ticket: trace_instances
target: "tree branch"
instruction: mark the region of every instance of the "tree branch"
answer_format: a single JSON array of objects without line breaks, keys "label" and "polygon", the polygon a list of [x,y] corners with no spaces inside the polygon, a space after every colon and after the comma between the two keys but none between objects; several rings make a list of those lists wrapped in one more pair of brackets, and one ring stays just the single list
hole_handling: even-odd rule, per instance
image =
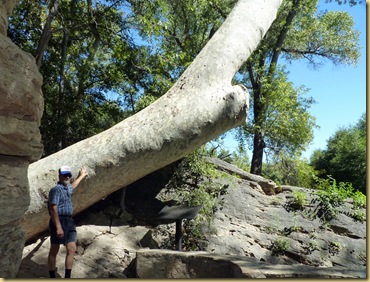
[{"label": "tree branch", "polygon": [[43,29],[35,55],[36,63],[37,67],[40,69],[42,61],[43,54],[49,41],[50,41],[52,34],[51,29],[51,25],[53,20],[57,13],[58,9],[58,0],[53,0],[50,5],[50,10]]},{"label": "tree branch", "polygon": [[28,239],[47,229],[48,214],[44,197],[55,183],[58,168],[62,164],[70,164],[75,175],[82,165],[88,168],[89,177],[80,184],[73,197],[75,215],[106,196],[122,188],[152,172],[178,160],[225,132],[244,123],[248,106],[248,95],[243,87],[231,85],[232,78],[254,50],[269,28],[276,15],[282,0],[239,0],[225,21],[192,63],[168,92],[149,106],[105,131],[31,164],[28,171],[28,176],[32,201],[21,223]]},{"label": "tree branch", "polygon": [[274,73],[276,65],[277,65],[278,59],[280,55],[283,44],[287,34],[290,26],[291,26],[293,20],[297,13],[297,9],[298,9],[300,4],[300,0],[293,0],[293,6],[291,10],[289,12],[286,19],[285,24],[280,33],[278,37],[277,43],[272,56],[269,68],[269,76],[270,76]]}]

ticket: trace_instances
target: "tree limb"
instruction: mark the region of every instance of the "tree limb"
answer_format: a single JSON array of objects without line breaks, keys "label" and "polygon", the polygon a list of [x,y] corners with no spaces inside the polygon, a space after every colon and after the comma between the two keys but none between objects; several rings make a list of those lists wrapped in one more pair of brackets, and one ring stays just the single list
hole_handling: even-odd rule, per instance
[{"label": "tree limb", "polygon": [[286,19],[285,24],[280,33],[278,37],[277,43],[273,52],[273,56],[272,56],[269,68],[269,75],[273,75],[276,66],[281,52],[281,49],[285,40],[286,36],[294,18],[296,16],[298,7],[300,4],[300,0],[293,0],[293,6],[289,12]]},{"label": "tree limb", "polygon": [[22,221],[27,240],[48,228],[48,215],[46,204],[48,192],[57,180],[57,170],[61,165],[69,164],[75,176],[81,166],[87,166],[89,175],[74,192],[74,213],[77,214],[106,196],[167,165],[180,159],[221,134],[245,122],[248,105],[248,95],[243,87],[231,85],[232,78],[252,53],[269,28],[276,15],[282,0],[239,0],[225,21],[192,63],[168,92],[146,108],[105,131],[31,164],[28,171],[31,199],[31,203]]},{"label": "tree limb", "polygon": [[39,42],[36,52],[35,56],[36,62],[37,67],[40,69],[42,61],[43,54],[50,39],[52,35],[51,28],[51,24],[58,10],[58,0],[53,0],[50,5],[50,11],[45,23]]}]

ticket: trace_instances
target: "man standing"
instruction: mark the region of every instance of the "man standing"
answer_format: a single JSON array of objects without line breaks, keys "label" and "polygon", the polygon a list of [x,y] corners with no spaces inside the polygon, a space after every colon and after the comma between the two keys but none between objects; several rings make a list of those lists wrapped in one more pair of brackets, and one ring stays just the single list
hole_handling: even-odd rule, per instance
[{"label": "man standing", "polygon": [[48,206],[50,217],[49,225],[50,237],[50,249],[48,257],[48,265],[50,278],[56,278],[56,258],[59,251],[60,244],[66,245],[65,272],[65,278],[71,278],[71,273],[74,257],[76,250],[76,242],[77,236],[76,229],[76,225],[72,217],[73,213],[72,200],[72,192],[87,175],[86,168],[82,167],[77,178],[72,183],[72,174],[69,166],[62,166],[59,170],[59,180],[56,186],[51,189],[49,193]]}]

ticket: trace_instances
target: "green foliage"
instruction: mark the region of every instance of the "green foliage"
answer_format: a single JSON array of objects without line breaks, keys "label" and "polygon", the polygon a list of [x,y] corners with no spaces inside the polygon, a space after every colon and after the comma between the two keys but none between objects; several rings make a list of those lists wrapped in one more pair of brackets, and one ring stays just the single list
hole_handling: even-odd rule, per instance
[{"label": "green foliage", "polygon": [[[215,179],[225,177],[225,174],[220,172],[211,164],[205,161],[204,157],[208,154],[204,146],[200,148],[177,163],[175,171],[166,187],[166,191],[169,199],[171,199],[172,204],[186,206],[202,206],[202,208],[196,217],[189,221],[185,221],[183,226],[184,232],[183,246],[185,250],[204,250],[202,243],[206,233],[210,233],[214,232],[211,227],[214,215],[218,208],[222,207],[223,203],[221,199],[226,192],[229,186],[215,182]],[[166,198],[161,200],[166,200]]]},{"label": "green foliage", "polygon": [[130,6],[138,27],[138,33],[143,41],[147,43],[151,53],[155,59],[155,64],[152,69],[155,76],[152,84],[156,85],[158,81],[169,81],[171,85],[190,64],[222,23],[224,19],[236,1],[232,0],[225,1],[221,0],[212,1],[198,0],[171,1],[167,0],[156,0],[152,1],[132,0]]},{"label": "green foliage", "polygon": [[316,214],[319,218],[325,222],[329,221],[337,216],[340,211],[338,208],[342,206],[346,200],[353,199],[353,212],[347,215],[357,220],[366,220],[365,214],[359,209],[366,207],[366,196],[359,191],[355,191],[350,183],[338,182],[333,178],[329,176],[328,179],[324,179],[316,178],[317,183],[316,186],[317,191],[317,195],[319,199],[318,209],[316,210]]},{"label": "green foliage", "polygon": [[250,158],[247,153],[242,147],[238,147],[238,150],[233,152],[231,158],[230,163],[245,171],[250,171]]},{"label": "green foliage", "polygon": [[[263,116],[265,117],[261,124],[256,123],[255,111],[249,111],[248,123],[244,126],[240,128],[239,137],[238,137],[240,145],[247,143],[251,149],[254,148],[255,136],[256,132],[263,131],[263,139],[264,149],[267,155],[290,155],[291,157],[303,151],[313,138],[313,128],[316,127],[315,118],[308,113],[308,110],[315,101],[310,98],[305,98],[306,89],[302,88],[295,88],[292,83],[287,80],[287,74],[285,70],[278,70],[271,81],[261,81],[260,95],[262,100],[264,111]],[[256,99],[255,94],[257,93],[252,93],[253,99]],[[251,103],[255,107],[255,103]]]},{"label": "green foliage", "polygon": [[281,231],[281,235],[286,236],[290,235],[293,232],[299,232],[303,230],[303,228],[297,225],[292,225],[294,226],[286,227]]},{"label": "green foliage", "polygon": [[[145,1],[141,0],[126,1],[60,1],[57,12],[49,30],[52,36],[47,46],[40,71],[44,76],[43,92],[45,99],[45,109],[41,125],[41,130],[45,147],[45,156],[104,130],[147,106],[167,91],[191,62],[223,22],[237,0],[223,1],[187,0],[179,2],[166,0]],[[251,124],[244,128],[247,132],[240,137],[241,141],[258,132],[263,134],[264,149],[274,152],[281,150],[291,153],[301,151],[312,138],[312,129],[315,125],[314,119],[307,111],[313,101],[302,96],[307,90],[303,87],[294,88],[287,78],[287,72],[271,55],[276,54],[287,59],[296,59],[298,55],[324,57],[339,63],[355,63],[357,54],[356,32],[352,29],[353,23],[348,15],[339,13],[327,13],[315,15],[317,2],[313,1],[294,7],[294,1],[284,1],[274,24],[249,62],[236,77],[235,82],[246,84],[251,91],[253,99],[251,106],[255,108],[257,114],[250,117]],[[50,1],[37,1],[25,0],[16,6],[9,20],[8,36],[25,51],[35,55],[47,17],[50,13]],[[325,46],[323,54],[314,54],[300,47],[314,46],[318,48]],[[246,158],[238,160],[235,155],[228,159],[247,169]],[[296,10],[293,22],[287,23],[287,15]],[[282,47],[277,44],[278,38],[284,39]],[[229,154],[224,150],[223,155]]]},{"label": "green foliage", "polygon": [[[58,8],[48,31],[51,35],[44,53],[40,71],[44,77],[43,92],[45,99],[45,109],[40,128],[42,135],[46,156],[88,137],[104,130],[145,107],[162,95],[169,89],[204,46],[221,24],[237,0],[196,1],[188,0],[179,2],[166,0],[144,1],[140,0],[124,1],[59,1]],[[22,49],[34,55],[39,45],[40,38],[52,5],[49,1],[38,1],[26,0],[15,6],[9,21],[8,36]]]},{"label": "green foliage", "polygon": [[334,206],[338,206],[342,204],[346,199],[351,197],[353,193],[353,188],[351,184],[350,183],[346,183],[340,182],[338,185],[337,182],[334,178],[330,177],[327,179],[321,179],[317,178],[316,190],[317,188],[318,190],[317,194],[321,197],[327,197],[333,205]]},{"label": "green foliage", "polygon": [[262,89],[263,97],[266,97],[266,119],[264,125],[265,147],[276,153],[280,151],[292,154],[303,151],[306,147],[313,139],[313,129],[315,126],[315,118],[308,113],[308,110],[315,101],[311,98],[304,98],[307,90],[302,87],[294,88],[293,83],[289,81],[286,70],[282,69],[276,69],[274,77],[271,81],[263,82]]},{"label": "green foliage", "polygon": [[326,3],[332,2],[334,1],[338,3],[339,5],[348,4],[351,6],[354,6],[362,4],[364,2],[361,0],[325,0]]},{"label": "green foliage", "polygon": [[316,240],[310,240],[309,244],[308,245],[305,249],[306,249],[307,254],[312,254],[314,251],[319,250],[320,250],[318,243]]},{"label": "green foliage", "polygon": [[207,243],[206,237],[206,233],[210,233],[209,226],[205,225],[205,224],[198,220],[185,220],[183,226],[183,231],[182,246],[184,251],[203,251],[206,249]]},{"label": "green foliage", "polygon": [[328,245],[328,251],[331,255],[335,255],[339,253],[339,251],[343,248],[341,244],[338,242],[334,241],[330,241]]},{"label": "green foliage", "polygon": [[271,247],[271,250],[274,255],[281,255],[285,254],[286,250],[290,247],[290,242],[285,238],[277,238],[273,243]]},{"label": "green foliage", "polygon": [[279,64],[282,58],[289,63],[294,60],[307,60],[309,67],[318,68],[325,60],[337,64],[344,64],[355,65],[359,57],[359,33],[354,28],[353,19],[345,12],[329,12],[317,13],[318,0],[302,1],[283,1],[276,19],[264,38],[235,78],[236,82],[244,84],[251,90],[251,99],[248,124],[240,128],[239,141],[241,145],[247,143],[253,150],[251,173],[262,175],[262,162],[264,153],[277,154],[283,152],[292,156],[301,153],[312,140],[315,123],[315,118],[309,114],[308,110],[314,101],[310,98],[304,98],[303,94],[308,90],[304,87],[294,87],[287,77],[288,73],[283,65]]},{"label": "green foliage", "polygon": [[135,107],[137,112],[143,109],[148,106],[156,100],[156,97],[152,95],[144,95],[146,96],[142,96],[136,103],[136,107]]},{"label": "green foliage", "polygon": [[352,198],[354,202],[354,206],[357,208],[366,208],[366,197],[363,193],[359,191],[355,191],[352,195]]},{"label": "green foliage", "polygon": [[290,209],[297,210],[303,210],[305,207],[307,203],[307,197],[306,193],[302,191],[294,190],[293,193],[293,198],[288,201],[288,205]]},{"label": "green foliage", "polygon": [[300,158],[296,156],[291,157],[289,156],[284,156],[284,154],[278,154],[280,155],[275,155],[272,162],[269,162],[264,165],[263,176],[274,181],[276,183],[280,185],[288,185],[302,187],[311,188],[314,183],[314,177],[313,177],[316,173],[313,168],[313,167],[309,165],[307,160]]},{"label": "green foliage", "polygon": [[315,151],[311,159],[311,165],[319,172],[318,176],[323,178],[327,175],[330,175],[338,181],[343,182],[350,182],[356,190],[360,191],[366,195],[366,117],[364,113],[356,125],[346,128],[342,128],[336,131],[333,136],[328,139],[326,150]]},{"label": "green foliage", "polygon": [[362,211],[356,209],[351,213],[347,215],[349,216],[355,220],[362,222],[366,221],[366,214]]},{"label": "green foliage", "polygon": [[[236,150],[230,151],[224,147],[224,137],[222,134],[221,136],[212,141],[207,144],[208,150],[207,154],[212,157],[218,158],[224,161],[234,165],[241,169],[245,171],[249,171],[250,169],[250,158],[247,153],[243,146],[238,146]],[[210,147],[208,147],[212,145],[214,146]]]},{"label": "green foliage", "polygon": [[[49,1],[35,1],[25,0],[16,6],[10,19],[8,33],[9,37],[23,49],[35,55],[43,28],[52,35],[43,56],[43,61],[40,71],[44,79],[42,88],[45,107],[40,127],[46,156],[77,142],[100,132],[110,127],[132,113],[123,111],[128,104],[132,110],[133,92],[138,92],[137,88],[142,82],[143,72],[132,66],[141,66],[136,61],[143,50],[130,44],[129,40],[122,39],[129,37],[119,2],[111,3],[84,1],[59,1],[58,9],[49,29],[45,23],[46,17],[50,12]],[[119,97],[122,92],[122,100],[113,96]],[[122,63],[123,56],[121,52],[126,52]]]},{"label": "green foliage", "polygon": [[[334,64],[356,65],[360,56],[360,46],[358,40],[359,36],[359,32],[353,28],[354,24],[353,18],[347,12],[337,11],[329,11],[331,12],[319,13],[316,17],[308,16],[304,16],[294,23],[293,28],[290,29],[291,37],[288,33],[285,49],[290,50],[297,50],[286,54],[286,59],[290,60],[295,59],[307,59],[310,66],[316,68],[321,66],[322,62],[318,61],[315,62],[315,57],[320,57],[325,60],[330,61]],[[310,46],[304,46],[304,42],[310,42]],[[300,50],[306,50],[306,52],[300,52]],[[299,45],[296,45],[299,39]],[[321,49],[319,52],[317,48]]]}]

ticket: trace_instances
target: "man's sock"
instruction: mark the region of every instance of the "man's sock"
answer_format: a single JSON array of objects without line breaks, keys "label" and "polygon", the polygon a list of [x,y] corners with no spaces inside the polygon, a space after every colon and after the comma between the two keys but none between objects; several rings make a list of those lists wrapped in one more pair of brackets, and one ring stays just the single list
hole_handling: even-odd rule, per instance
[{"label": "man's sock", "polygon": [[54,269],[53,271],[49,271],[49,274],[50,278],[56,278],[56,272]]},{"label": "man's sock", "polygon": [[73,270],[69,269],[65,269],[65,278],[71,278],[71,271]]}]

